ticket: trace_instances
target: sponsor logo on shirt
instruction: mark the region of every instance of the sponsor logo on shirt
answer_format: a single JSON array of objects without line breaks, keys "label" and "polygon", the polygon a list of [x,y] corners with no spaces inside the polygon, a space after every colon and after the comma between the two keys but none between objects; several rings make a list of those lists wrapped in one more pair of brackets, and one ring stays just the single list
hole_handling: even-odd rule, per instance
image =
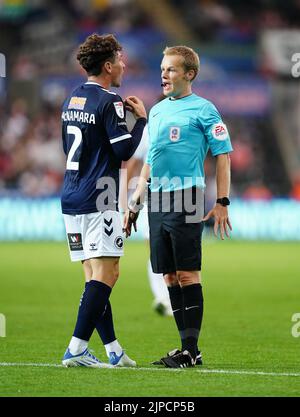
[{"label": "sponsor logo on shirt", "polygon": [[68,239],[69,243],[70,251],[78,251],[83,250],[82,241],[82,235],[79,233],[68,233]]},{"label": "sponsor logo on shirt", "polygon": [[69,109],[83,110],[84,109],[87,98],[83,97],[79,97],[73,96],[75,97],[71,97],[71,99],[69,103],[68,108]]},{"label": "sponsor logo on shirt", "polygon": [[124,117],[124,110],[123,103],[121,102],[114,102],[113,105],[114,103],[115,110],[118,116],[118,117],[123,119]]},{"label": "sponsor logo on shirt", "polygon": [[211,131],[212,132],[212,136],[217,140],[223,141],[228,139],[228,131],[226,125],[223,123],[217,123],[219,124],[214,124]]},{"label": "sponsor logo on shirt", "polygon": [[174,142],[178,141],[180,138],[180,127],[170,127],[170,140]]}]

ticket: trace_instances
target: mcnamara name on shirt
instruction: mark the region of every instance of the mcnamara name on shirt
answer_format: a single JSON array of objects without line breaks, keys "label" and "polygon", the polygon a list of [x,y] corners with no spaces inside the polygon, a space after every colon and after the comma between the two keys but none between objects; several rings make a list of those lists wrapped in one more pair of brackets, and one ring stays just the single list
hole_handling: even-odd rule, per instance
[{"label": "mcnamara name on shirt", "polygon": [[63,121],[75,121],[83,123],[94,124],[96,124],[95,118],[95,114],[93,113],[89,113],[81,111],[73,110],[69,110],[67,111],[63,111],[61,116]]}]

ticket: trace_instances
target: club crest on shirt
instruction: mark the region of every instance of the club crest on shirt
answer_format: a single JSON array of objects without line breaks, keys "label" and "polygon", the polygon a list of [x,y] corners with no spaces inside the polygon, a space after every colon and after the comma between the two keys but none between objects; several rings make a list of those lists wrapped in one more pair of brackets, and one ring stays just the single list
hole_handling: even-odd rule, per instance
[{"label": "club crest on shirt", "polygon": [[174,142],[178,141],[180,138],[180,127],[170,127],[170,140]]},{"label": "club crest on shirt", "polygon": [[118,117],[123,119],[124,117],[124,107],[122,102],[114,102],[113,105],[114,103],[115,110],[118,116]]},{"label": "club crest on shirt", "polygon": [[211,133],[212,131],[212,136],[217,140],[223,141],[228,139],[228,131],[226,125],[223,123],[213,124],[212,128]]}]

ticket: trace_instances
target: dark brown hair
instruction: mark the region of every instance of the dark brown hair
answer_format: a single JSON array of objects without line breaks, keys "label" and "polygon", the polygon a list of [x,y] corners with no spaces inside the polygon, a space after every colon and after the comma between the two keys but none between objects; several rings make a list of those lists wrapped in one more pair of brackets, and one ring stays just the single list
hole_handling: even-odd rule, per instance
[{"label": "dark brown hair", "polygon": [[88,75],[96,75],[96,76],[100,74],[103,66],[106,61],[114,62],[117,52],[122,50],[121,46],[115,37],[111,34],[103,35],[99,35],[95,33],[86,38],[85,42],[80,45],[77,55],[77,59],[82,67],[84,68]]},{"label": "dark brown hair", "polygon": [[193,49],[186,46],[175,46],[173,47],[166,47],[164,51],[163,52],[164,55],[177,55],[182,56],[184,60],[183,65],[186,73],[190,70],[194,70],[195,76],[191,80],[195,79],[200,69],[200,61],[199,56]]}]

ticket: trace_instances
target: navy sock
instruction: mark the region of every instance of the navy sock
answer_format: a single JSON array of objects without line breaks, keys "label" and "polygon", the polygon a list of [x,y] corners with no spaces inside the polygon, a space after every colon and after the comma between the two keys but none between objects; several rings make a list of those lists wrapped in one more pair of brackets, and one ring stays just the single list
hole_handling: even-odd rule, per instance
[{"label": "navy sock", "polygon": [[184,329],[185,329],[183,317],[183,297],[181,287],[178,285],[174,286],[168,287],[171,305],[172,306],[173,314],[179,334],[181,334]]},{"label": "navy sock", "polygon": [[92,279],[86,287],[81,300],[78,313],[77,320],[73,336],[83,340],[89,341],[90,338],[96,326],[97,322],[104,312],[106,306],[111,292],[111,288],[107,285],[101,282]]},{"label": "navy sock", "polygon": [[197,345],[201,327],[203,315],[203,297],[202,288],[201,284],[194,284],[182,287],[183,301],[183,310],[184,330],[181,334],[182,344],[182,350],[188,350],[194,358],[196,358],[198,351]]},{"label": "navy sock", "polygon": [[[97,320],[96,325],[96,329],[104,345],[112,342],[117,339],[116,338],[114,328],[112,312],[110,301],[108,300],[107,305],[106,303],[105,309],[101,317]],[[89,283],[85,283],[85,287],[86,289]]]}]

